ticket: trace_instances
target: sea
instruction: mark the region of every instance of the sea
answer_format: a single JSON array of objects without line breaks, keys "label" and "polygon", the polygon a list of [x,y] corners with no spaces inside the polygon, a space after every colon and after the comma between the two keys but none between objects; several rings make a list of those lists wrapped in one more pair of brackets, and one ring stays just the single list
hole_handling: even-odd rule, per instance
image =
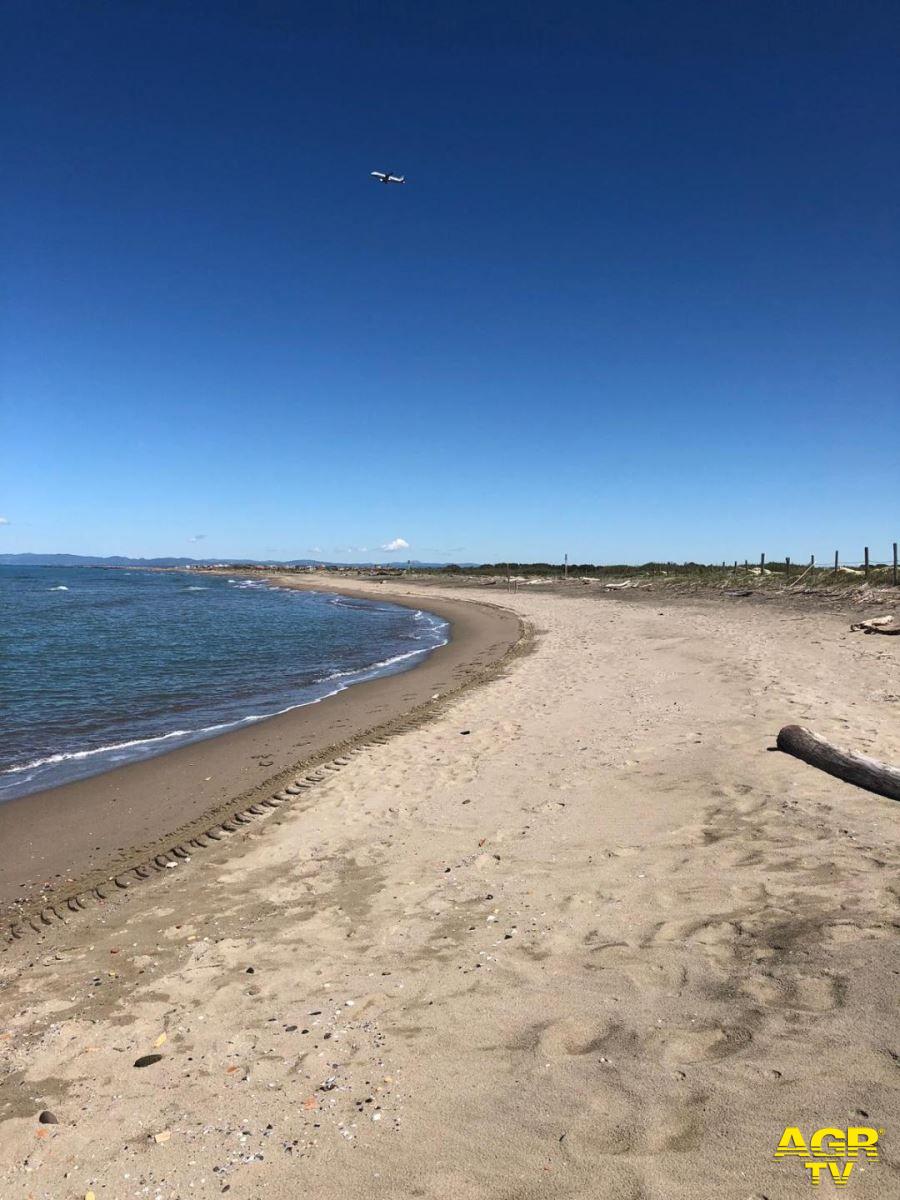
[{"label": "sea", "polygon": [[290,590],[261,579],[125,569],[0,566],[0,801],[95,774],[322,699],[361,681],[410,669],[448,640],[448,623],[427,611],[315,591]]}]

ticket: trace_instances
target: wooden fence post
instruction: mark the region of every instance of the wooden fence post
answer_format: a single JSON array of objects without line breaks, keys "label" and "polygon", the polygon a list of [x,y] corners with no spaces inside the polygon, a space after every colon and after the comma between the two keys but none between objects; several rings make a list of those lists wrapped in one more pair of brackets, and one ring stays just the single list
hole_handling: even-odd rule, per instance
[{"label": "wooden fence post", "polygon": [[870,564],[869,557],[869,547],[864,547],[864,562],[865,578],[868,579],[869,575],[869,568]]},{"label": "wooden fence post", "polygon": [[898,543],[894,541],[893,546],[893,585],[897,587],[898,581]]},{"label": "wooden fence post", "polygon": [[760,559],[760,568],[761,574],[765,567],[765,554],[761,552]]},{"label": "wooden fence post", "polygon": [[834,574],[837,575],[839,570],[839,553],[836,549],[834,556]]},{"label": "wooden fence post", "polygon": [[790,558],[786,557],[785,561],[786,567],[786,580],[790,579]]}]

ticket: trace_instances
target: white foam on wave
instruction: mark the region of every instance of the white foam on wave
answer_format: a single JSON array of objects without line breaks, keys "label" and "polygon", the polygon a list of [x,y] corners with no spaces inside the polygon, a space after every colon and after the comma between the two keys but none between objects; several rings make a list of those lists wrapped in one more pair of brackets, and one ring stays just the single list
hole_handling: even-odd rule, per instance
[{"label": "white foam on wave", "polygon": [[357,597],[336,595],[330,598],[327,602],[334,606],[359,611],[364,611],[382,613],[392,613],[403,606],[398,605],[384,606],[375,601]]},{"label": "white foam on wave", "polygon": [[[117,752],[180,738],[196,738],[266,719],[317,703],[338,693],[351,685],[344,683],[320,696],[304,700],[268,714],[250,714],[236,720],[193,729],[177,730],[153,737],[110,744],[86,750],[58,753],[20,765],[0,770],[0,775],[11,775],[71,761],[80,761],[102,754],[113,755]],[[423,655],[436,646],[425,649],[418,649],[388,658],[366,666],[348,671],[334,672],[317,682],[322,684],[355,676],[361,681],[370,674],[414,657]]]},{"label": "white foam on wave", "polygon": [[365,667],[351,669],[351,670],[334,672],[324,677],[324,681],[364,674],[393,665],[397,663],[428,652],[424,649],[417,649],[382,660]]},{"label": "white foam on wave", "polygon": [[192,730],[174,730],[164,734],[148,738],[130,740],[79,751],[59,753],[24,764],[3,769],[0,775],[9,775],[69,761],[79,761],[102,754],[114,754],[114,752],[157,743],[178,738],[191,737],[221,731],[242,724],[265,719],[265,715],[249,715],[236,721],[217,724]]},{"label": "white foam on wave", "polygon": [[69,591],[68,587],[64,585],[59,585],[47,589],[50,591]]},{"label": "white foam on wave", "polygon": [[189,592],[198,592],[206,590],[209,590],[209,588],[205,586],[189,586],[182,590]]}]

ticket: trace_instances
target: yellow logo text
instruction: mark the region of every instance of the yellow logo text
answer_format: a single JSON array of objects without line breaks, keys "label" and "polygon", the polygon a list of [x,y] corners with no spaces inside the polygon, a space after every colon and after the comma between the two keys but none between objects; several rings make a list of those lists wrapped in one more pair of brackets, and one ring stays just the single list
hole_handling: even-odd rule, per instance
[{"label": "yellow logo text", "polygon": [[776,1160],[793,1157],[801,1159],[813,1186],[819,1186],[822,1178],[829,1179],[838,1187],[847,1186],[856,1163],[860,1158],[877,1160],[879,1156],[877,1146],[879,1135],[883,1131],[868,1127],[851,1126],[845,1129],[834,1127],[823,1127],[812,1132],[807,1140],[799,1127],[786,1127],[781,1137],[774,1155]]}]

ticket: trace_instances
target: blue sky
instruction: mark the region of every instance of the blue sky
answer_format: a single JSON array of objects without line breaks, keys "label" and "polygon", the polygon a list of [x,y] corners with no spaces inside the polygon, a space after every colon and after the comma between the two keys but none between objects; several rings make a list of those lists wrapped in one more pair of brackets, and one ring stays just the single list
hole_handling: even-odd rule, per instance
[{"label": "blue sky", "polygon": [[[900,10],[894,2],[533,4],[320,4],[130,0],[8,0],[2,6],[5,45],[2,378],[1,551],[284,557],[561,560],[727,559],[768,556],[886,556],[900,533],[900,71]],[[384,188],[368,177],[373,168],[405,172],[406,186]]]}]

